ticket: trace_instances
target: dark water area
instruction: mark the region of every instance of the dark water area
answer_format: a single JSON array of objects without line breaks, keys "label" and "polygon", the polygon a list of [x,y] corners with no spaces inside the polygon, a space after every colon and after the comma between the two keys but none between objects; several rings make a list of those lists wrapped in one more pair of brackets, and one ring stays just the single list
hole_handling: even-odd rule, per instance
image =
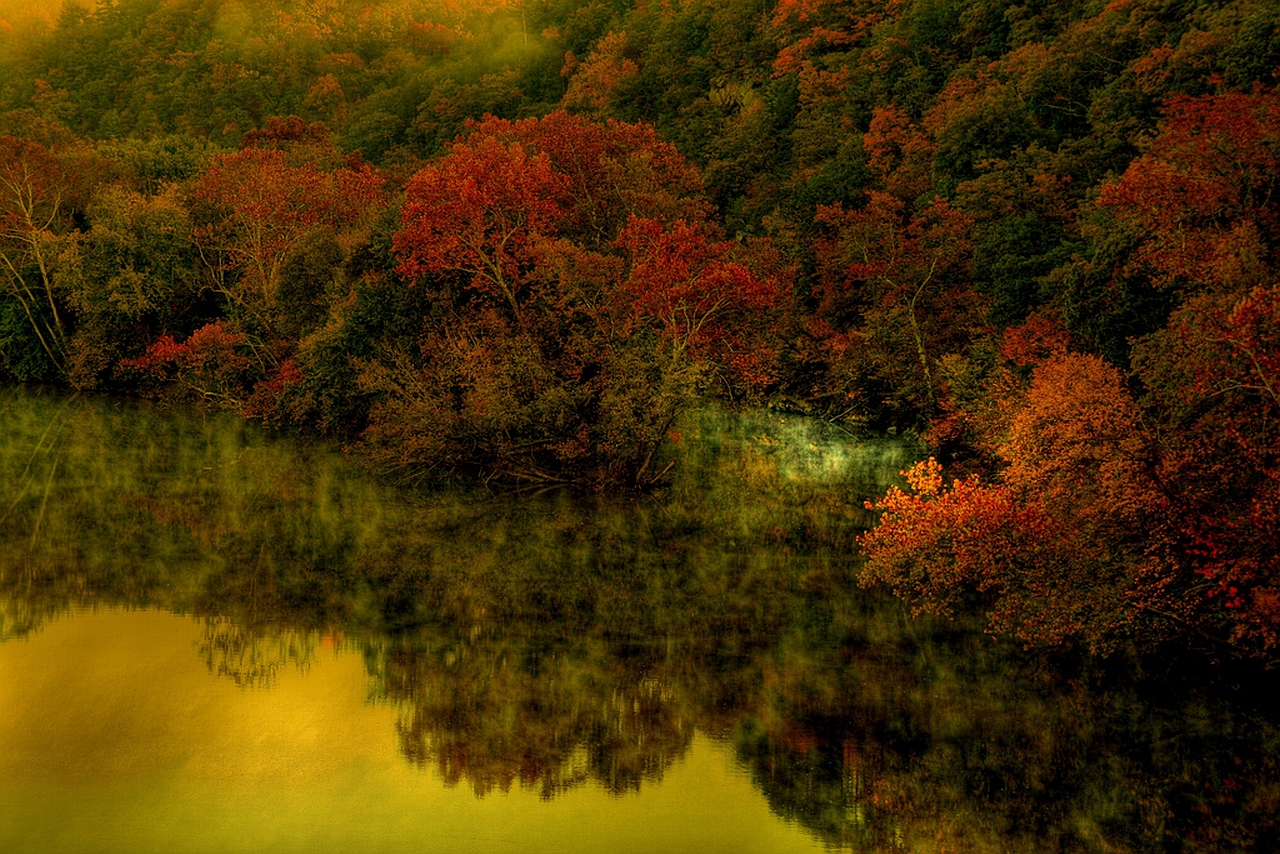
[{"label": "dark water area", "polygon": [[1280,716],[1261,675],[1226,674],[1203,662],[1096,663],[1027,651],[964,624],[912,619],[897,601],[858,588],[855,536],[872,521],[864,508],[920,451],[902,439],[860,438],[796,416],[704,414],[682,425],[678,473],[670,490],[640,497],[504,494],[479,488],[405,492],[381,484],[334,450],[267,435],[231,417],[194,416],[101,399],[0,390],[0,852],[284,851],[1127,852],[1280,850]]}]

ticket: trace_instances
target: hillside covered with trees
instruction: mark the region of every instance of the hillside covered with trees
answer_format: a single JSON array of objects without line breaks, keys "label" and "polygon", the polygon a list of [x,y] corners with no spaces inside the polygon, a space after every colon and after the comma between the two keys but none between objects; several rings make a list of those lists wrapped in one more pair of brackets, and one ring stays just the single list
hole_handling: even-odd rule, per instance
[{"label": "hillside covered with trees", "polygon": [[286,429],[340,438],[377,466],[411,479],[471,470],[522,481],[651,486],[664,478],[663,451],[679,415],[706,400],[791,408],[865,426],[918,430],[935,452],[877,504],[883,522],[863,539],[866,583],[884,583],[926,611],[981,604],[994,627],[1032,643],[1157,644],[1170,640],[1276,661],[1280,644],[1280,283],[1276,240],[1280,227],[1280,8],[1266,0],[769,0],[398,2],[327,0],[68,0],[52,13],[17,5],[0,20],[0,378],[213,402]]}]

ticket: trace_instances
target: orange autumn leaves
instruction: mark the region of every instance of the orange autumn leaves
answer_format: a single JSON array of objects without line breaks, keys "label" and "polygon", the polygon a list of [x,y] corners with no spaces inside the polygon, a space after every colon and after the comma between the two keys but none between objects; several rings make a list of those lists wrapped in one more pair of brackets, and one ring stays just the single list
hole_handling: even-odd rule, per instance
[{"label": "orange autumn leaves", "polygon": [[895,489],[870,506],[884,513],[880,525],[860,540],[869,557],[863,572],[864,584],[884,583],[913,602],[917,609],[945,613],[975,594],[989,608],[992,631],[1011,632],[1029,643],[1059,643],[1076,637],[1103,648],[1128,634],[1142,609],[1169,607],[1163,596],[1170,565],[1149,539],[1152,510],[1161,507],[1161,497],[1144,469],[1138,411],[1115,369],[1091,355],[1058,353],[1038,366],[997,449],[1007,464],[997,482],[983,483],[976,474],[946,484],[941,465],[931,458],[906,473],[911,492]]},{"label": "orange autumn leaves", "polygon": [[1275,189],[1280,168],[1280,103],[1273,90],[1168,99],[1159,131],[1121,176],[1102,186],[1094,208],[1102,227],[1125,234],[1133,247],[1111,274],[1141,278],[1177,296],[1163,329],[1130,340],[1130,373],[1078,349],[1080,344],[1040,315],[1006,332],[976,407],[954,398],[942,401],[946,428],[967,418],[974,449],[990,454],[988,476],[946,480],[932,459],[907,473],[909,489],[892,491],[872,506],[884,513],[880,525],[860,541],[868,556],[863,582],[886,584],[922,610],[945,611],[974,600],[987,609],[994,631],[1010,631],[1030,643],[1077,641],[1101,650],[1129,640],[1148,646],[1169,639],[1213,645],[1273,660],[1280,645],[1280,278],[1275,250],[1280,224]]},{"label": "orange autumn leaves", "polygon": [[[992,444],[1003,466],[988,480],[974,474],[948,481],[933,457],[904,473],[909,484],[868,505],[883,514],[878,526],[859,540],[868,558],[861,577],[864,585],[884,584],[922,611],[949,613],[964,602],[987,609],[992,632],[1010,632],[1030,644],[1076,642],[1104,651],[1130,640],[1148,646],[1174,637],[1230,646],[1249,654],[1273,658],[1280,639],[1280,596],[1275,565],[1280,548],[1280,474],[1274,443],[1275,406],[1265,389],[1236,388],[1253,395],[1256,408],[1214,406],[1223,386],[1196,391],[1195,374],[1207,368],[1195,351],[1162,350],[1158,370],[1145,362],[1138,368],[1148,393],[1136,399],[1120,371],[1095,356],[1058,350],[1039,359],[1028,382],[1003,405],[1009,415]],[[1247,299],[1235,307],[1238,315],[1260,310]],[[1188,330],[1175,328],[1170,336],[1183,342]]]},{"label": "orange autumn leaves", "polygon": [[[1232,348],[1220,329],[1199,331],[1207,345],[1187,347],[1198,335],[1182,324],[1149,342],[1137,372],[1147,392],[1136,399],[1121,372],[1095,356],[1058,349],[1040,357],[1025,387],[1008,390],[1007,417],[992,444],[1003,466],[987,481],[973,475],[948,482],[933,458],[907,472],[908,490],[894,489],[871,506],[883,513],[879,526],[860,539],[868,558],[862,576],[863,584],[885,584],[920,610],[947,613],[964,602],[988,609],[991,631],[1012,633],[1028,643],[1080,642],[1102,651],[1131,640],[1145,646],[1173,638],[1231,646],[1249,654],[1272,658],[1280,638],[1280,593],[1275,565],[1280,546],[1280,471],[1276,458],[1274,425],[1280,410],[1266,388],[1231,379],[1230,353],[1219,351],[1211,369],[1203,349]],[[1236,318],[1240,338],[1269,334],[1256,348],[1274,358],[1275,305],[1262,305],[1253,292],[1218,319]],[[1212,384],[1195,378],[1211,372]]]}]

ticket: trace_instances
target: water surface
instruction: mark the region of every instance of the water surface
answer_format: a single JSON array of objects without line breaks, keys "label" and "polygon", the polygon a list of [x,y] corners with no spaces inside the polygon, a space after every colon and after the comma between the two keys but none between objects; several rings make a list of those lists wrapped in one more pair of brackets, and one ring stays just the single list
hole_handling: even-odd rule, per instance
[{"label": "water surface", "polygon": [[0,851],[1096,851],[1267,850],[1276,843],[1277,786],[1275,715],[1248,692],[1171,674],[1120,678],[1068,656],[1041,658],[962,625],[911,620],[896,602],[857,588],[855,534],[870,522],[861,501],[882,491],[917,451],[904,441],[852,437],[817,422],[765,413],[731,418],[710,412],[684,425],[680,474],[670,492],[627,500],[472,490],[396,491],[361,473],[337,452],[267,436],[231,418],[187,416],[114,402],[6,389],[0,400],[0,706]]}]

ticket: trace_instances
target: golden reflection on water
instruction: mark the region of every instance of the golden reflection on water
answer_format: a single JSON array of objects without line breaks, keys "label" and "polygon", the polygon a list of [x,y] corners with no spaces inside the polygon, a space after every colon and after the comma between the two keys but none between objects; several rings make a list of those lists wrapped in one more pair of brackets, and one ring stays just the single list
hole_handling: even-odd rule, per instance
[{"label": "golden reflection on water", "polygon": [[777,818],[723,746],[700,735],[660,782],[646,783],[640,793],[620,797],[588,785],[548,801],[519,788],[477,799],[467,786],[446,787],[433,772],[413,768],[398,754],[394,707],[370,702],[368,680],[360,656],[321,643],[304,664],[278,667],[270,688],[244,687],[210,673],[199,653],[208,636],[202,621],[158,611],[103,610],[68,614],[28,638],[0,645],[0,852],[293,851],[531,851],[778,852],[818,850],[813,837]]}]

